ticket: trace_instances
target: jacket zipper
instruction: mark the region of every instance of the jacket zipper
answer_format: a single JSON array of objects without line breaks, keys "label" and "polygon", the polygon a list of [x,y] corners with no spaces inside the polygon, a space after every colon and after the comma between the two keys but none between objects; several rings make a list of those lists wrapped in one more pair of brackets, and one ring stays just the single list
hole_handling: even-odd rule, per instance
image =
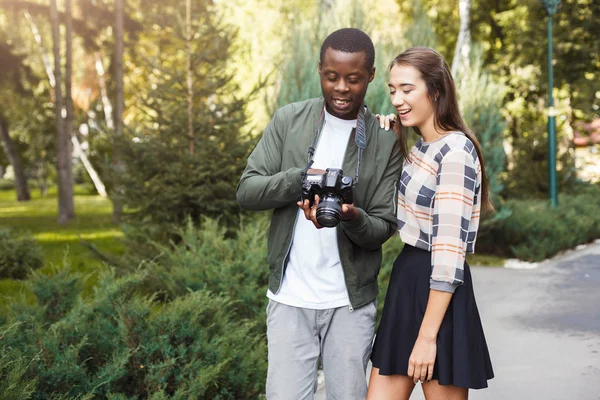
[{"label": "jacket zipper", "polygon": [[279,286],[276,293],[274,294],[278,294],[281,288],[282,284],[285,266],[288,259],[289,255],[293,242],[296,225],[298,218],[298,213],[297,211],[296,216],[294,222],[294,227],[292,231],[291,239],[287,249],[286,254],[283,260],[281,268],[281,276],[279,284]]},{"label": "jacket zipper", "polygon": [[397,219],[398,213],[398,202],[399,188],[398,181],[397,179],[394,183],[394,193],[392,201],[393,201],[394,207],[394,215]]}]

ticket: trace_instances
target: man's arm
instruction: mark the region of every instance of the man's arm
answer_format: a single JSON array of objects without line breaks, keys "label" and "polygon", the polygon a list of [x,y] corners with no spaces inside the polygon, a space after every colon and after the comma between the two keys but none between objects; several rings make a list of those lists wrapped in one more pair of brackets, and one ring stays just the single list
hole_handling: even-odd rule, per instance
[{"label": "man's arm", "polygon": [[275,114],[265,130],[263,136],[249,157],[247,165],[238,184],[236,192],[237,200],[242,208],[253,210],[266,210],[280,207],[299,200],[301,192],[301,168],[293,168],[283,171],[281,169],[283,142],[285,136],[284,132],[287,128],[283,123],[280,109]]},{"label": "man's arm", "polygon": [[395,197],[395,183],[399,178],[402,165],[402,158],[398,144],[396,141],[383,177],[376,190],[368,210],[364,210],[360,208],[356,208],[358,215],[355,219],[341,222],[341,227],[352,242],[364,248],[371,250],[376,250],[392,236],[397,228],[396,214],[394,216],[395,205],[397,201]]}]

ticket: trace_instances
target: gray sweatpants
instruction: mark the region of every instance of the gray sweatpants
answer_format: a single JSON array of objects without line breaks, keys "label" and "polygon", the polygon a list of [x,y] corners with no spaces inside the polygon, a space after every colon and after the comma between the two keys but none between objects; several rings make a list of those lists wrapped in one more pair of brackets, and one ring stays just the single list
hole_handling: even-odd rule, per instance
[{"label": "gray sweatpants", "polygon": [[267,309],[268,368],[266,391],[267,400],[308,400],[313,399],[316,384],[318,360],[321,356],[324,371],[327,400],[365,400],[367,390],[365,373],[372,346],[376,317],[376,307],[374,302],[350,312],[348,306],[324,310],[307,309],[289,306],[270,300]]}]

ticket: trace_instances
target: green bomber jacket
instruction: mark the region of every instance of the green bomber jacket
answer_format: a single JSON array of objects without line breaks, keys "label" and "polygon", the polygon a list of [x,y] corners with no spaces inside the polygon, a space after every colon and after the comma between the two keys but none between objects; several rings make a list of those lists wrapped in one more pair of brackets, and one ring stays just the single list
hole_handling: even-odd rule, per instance
[{"label": "green bomber jacket", "polygon": [[[308,160],[307,151],[313,140],[324,104],[322,97],[287,105],[277,110],[264,132],[263,136],[249,157],[248,162],[237,187],[236,196],[241,207],[250,210],[273,210],[268,238],[269,289],[274,293],[278,292],[286,268],[298,211],[296,202],[300,199],[302,175]],[[396,186],[401,170],[402,158],[394,133],[380,129],[376,118],[368,109],[365,114],[365,122],[367,142],[361,161],[358,182],[353,191],[354,204],[359,213],[358,218],[350,221],[342,221],[337,225],[338,248],[352,310],[374,301],[378,293],[377,279],[382,259],[382,244],[396,232]],[[352,132],[348,143],[342,166],[345,175],[353,176],[356,166],[358,149]]]}]

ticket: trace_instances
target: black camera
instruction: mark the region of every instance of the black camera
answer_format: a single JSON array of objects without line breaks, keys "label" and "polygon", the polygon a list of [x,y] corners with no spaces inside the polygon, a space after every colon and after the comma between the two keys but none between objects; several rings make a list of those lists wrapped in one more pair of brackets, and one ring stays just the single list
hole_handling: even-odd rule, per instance
[{"label": "black camera", "polygon": [[316,217],[317,221],[321,226],[328,227],[335,227],[340,222],[342,215],[342,204],[349,204],[353,203],[353,182],[352,178],[343,175],[343,170],[335,168],[328,168],[324,174],[314,174],[306,173],[302,181],[302,200],[308,199],[312,207],[314,201],[315,195],[319,195],[320,199],[316,212]]}]

